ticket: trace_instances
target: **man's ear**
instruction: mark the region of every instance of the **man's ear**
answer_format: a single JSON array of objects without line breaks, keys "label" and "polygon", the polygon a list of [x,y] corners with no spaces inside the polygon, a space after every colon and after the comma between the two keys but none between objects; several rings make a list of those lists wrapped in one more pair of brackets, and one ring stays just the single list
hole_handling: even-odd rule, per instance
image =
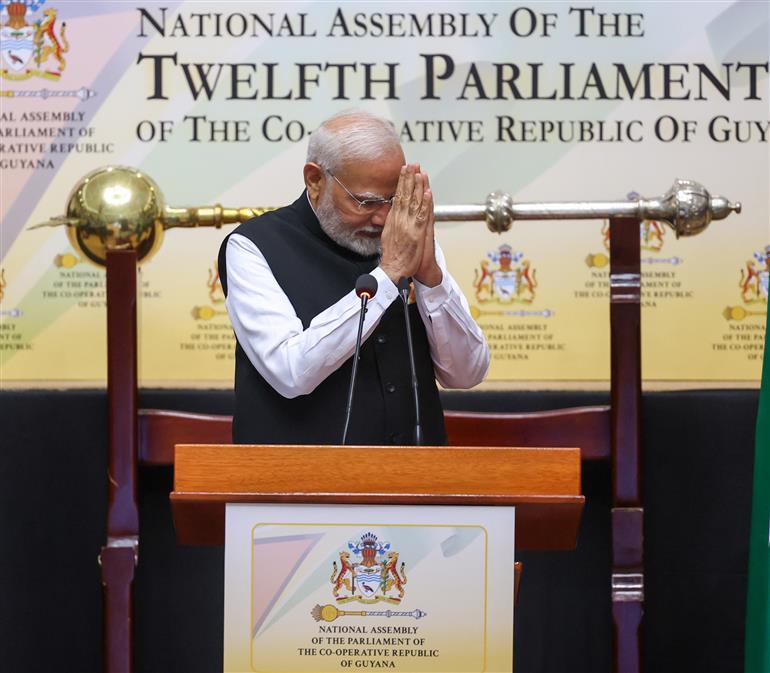
[{"label": "man's ear", "polygon": [[317,164],[310,162],[304,165],[303,171],[304,181],[312,204],[315,206],[319,195],[320,194],[321,184],[324,178],[324,170]]}]

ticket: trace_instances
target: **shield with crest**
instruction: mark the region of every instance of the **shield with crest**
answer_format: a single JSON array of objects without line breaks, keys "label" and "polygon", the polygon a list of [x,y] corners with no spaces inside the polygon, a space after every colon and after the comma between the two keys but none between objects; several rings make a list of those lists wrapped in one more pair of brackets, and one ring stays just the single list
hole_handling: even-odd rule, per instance
[{"label": "shield with crest", "polygon": [[380,565],[369,567],[358,565],[355,568],[354,585],[360,596],[365,599],[376,599],[382,595],[383,584],[382,577],[382,569]]},{"label": "shield with crest", "polygon": [[493,276],[495,292],[500,302],[508,302],[513,300],[517,295],[519,282],[515,271],[498,271]]},{"label": "shield with crest", "polygon": [[0,51],[3,61],[12,72],[22,72],[31,60],[35,50],[35,44],[34,40],[35,30],[33,26],[24,26],[16,28],[9,26],[3,26],[0,30]]}]

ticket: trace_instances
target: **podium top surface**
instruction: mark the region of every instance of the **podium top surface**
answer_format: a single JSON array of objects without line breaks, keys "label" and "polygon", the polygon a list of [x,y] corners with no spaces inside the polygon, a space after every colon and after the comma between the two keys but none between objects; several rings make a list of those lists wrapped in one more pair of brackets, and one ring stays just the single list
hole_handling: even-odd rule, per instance
[{"label": "podium top surface", "polygon": [[517,547],[528,549],[574,548],[584,499],[580,491],[580,449],[567,448],[362,446],[254,445],[176,445],[174,488],[171,499],[178,540],[184,544],[222,544],[224,540],[224,505],[229,502],[301,502],[367,504],[500,505],[517,506]]}]

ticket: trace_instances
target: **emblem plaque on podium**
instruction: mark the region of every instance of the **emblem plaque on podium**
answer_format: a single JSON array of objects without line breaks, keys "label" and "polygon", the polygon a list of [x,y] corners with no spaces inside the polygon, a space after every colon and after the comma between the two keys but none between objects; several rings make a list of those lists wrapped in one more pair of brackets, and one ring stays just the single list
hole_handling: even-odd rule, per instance
[{"label": "emblem plaque on podium", "polygon": [[373,670],[458,672],[512,671],[513,650],[513,593],[514,509],[510,507],[295,505],[227,505],[225,559],[225,634],[224,670],[297,673]]}]

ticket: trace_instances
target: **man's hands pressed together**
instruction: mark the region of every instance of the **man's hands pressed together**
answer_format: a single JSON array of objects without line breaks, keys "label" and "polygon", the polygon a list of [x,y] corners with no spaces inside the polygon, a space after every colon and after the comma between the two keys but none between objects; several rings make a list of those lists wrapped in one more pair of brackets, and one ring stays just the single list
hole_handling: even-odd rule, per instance
[{"label": "man's hands pressed together", "polygon": [[421,171],[419,164],[409,164],[402,167],[392,206],[385,222],[381,239],[382,253],[380,266],[395,284],[403,277],[413,277],[421,283],[429,287],[434,287],[442,281],[442,272],[435,259],[434,236],[434,204],[427,174]]}]

